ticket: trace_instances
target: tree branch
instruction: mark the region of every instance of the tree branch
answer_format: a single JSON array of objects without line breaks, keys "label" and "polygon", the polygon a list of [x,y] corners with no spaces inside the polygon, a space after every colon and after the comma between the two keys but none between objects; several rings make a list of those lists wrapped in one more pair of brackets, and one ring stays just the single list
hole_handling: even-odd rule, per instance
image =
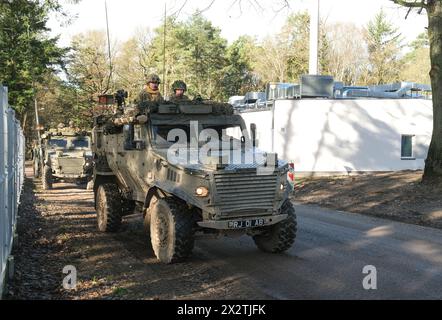
[{"label": "tree branch", "polygon": [[425,0],[419,1],[410,2],[406,0],[390,0],[397,4],[405,7],[412,8],[427,8],[427,4],[426,4]]},{"label": "tree branch", "polygon": [[200,13],[202,13],[210,9],[214,3],[215,1],[216,0],[212,0],[209,5],[205,8],[201,10],[200,9]]}]

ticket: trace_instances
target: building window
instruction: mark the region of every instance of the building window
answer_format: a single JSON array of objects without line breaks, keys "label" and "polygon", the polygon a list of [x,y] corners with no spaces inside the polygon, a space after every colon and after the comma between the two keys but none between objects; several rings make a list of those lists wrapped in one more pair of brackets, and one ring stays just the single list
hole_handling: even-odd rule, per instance
[{"label": "building window", "polygon": [[401,158],[404,159],[413,159],[413,139],[414,135],[402,135],[401,140]]}]

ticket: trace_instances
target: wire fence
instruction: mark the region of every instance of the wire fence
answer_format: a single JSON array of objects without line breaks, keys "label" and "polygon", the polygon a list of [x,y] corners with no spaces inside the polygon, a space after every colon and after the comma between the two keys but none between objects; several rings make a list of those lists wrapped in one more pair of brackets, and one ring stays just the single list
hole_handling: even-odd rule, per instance
[{"label": "wire fence", "polygon": [[0,297],[2,296],[7,275],[12,260],[11,255],[10,257],[14,239],[17,218],[18,206],[19,202],[24,180],[25,144],[25,138],[19,123],[15,117],[15,112],[8,104],[8,92],[7,88],[0,85],[0,272]]}]

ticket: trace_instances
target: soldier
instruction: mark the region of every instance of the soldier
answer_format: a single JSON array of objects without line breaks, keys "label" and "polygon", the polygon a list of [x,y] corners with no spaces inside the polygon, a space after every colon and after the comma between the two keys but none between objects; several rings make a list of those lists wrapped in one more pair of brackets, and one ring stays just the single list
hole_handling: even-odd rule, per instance
[{"label": "soldier", "polygon": [[159,76],[155,74],[148,75],[146,87],[143,90],[139,95],[138,99],[138,103],[147,102],[156,102],[160,103],[163,102],[163,98],[159,90],[159,85],[161,82]]},{"label": "soldier", "polygon": [[75,126],[74,121],[70,120],[69,123],[69,128],[70,130],[75,132],[79,132],[80,130],[79,128]]},{"label": "soldier", "polygon": [[189,101],[190,99],[184,94],[187,90],[187,85],[182,81],[180,80],[176,80],[172,85],[172,89],[173,93],[171,98],[170,99],[171,102],[175,103],[179,103],[183,101]]}]

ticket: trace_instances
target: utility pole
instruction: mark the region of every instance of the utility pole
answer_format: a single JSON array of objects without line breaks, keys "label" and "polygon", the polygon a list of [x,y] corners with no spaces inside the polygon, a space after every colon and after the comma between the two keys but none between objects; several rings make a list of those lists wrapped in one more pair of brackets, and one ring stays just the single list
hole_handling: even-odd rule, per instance
[{"label": "utility pole", "polygon": [[[38,141],[38,145],[40,164],[40,168],[41,172],[43,172],[44,160],[43,162],[42,155],[42,150],[41,135],[40,128],[41,130],[38,111],[37,92],[35,80],[35,75],[33,71],[32,66],[30,72],[31,75],[34,100],[35,117],[37,136]],[[27,28],[27,52],[28,58],[31,62],[31,57],[30,34],[29,25]]]},{"label": "utility pole", "polygon": [[309,62],[309,75],[318,75],[318,57],[319,35],[319,6],[320,8],[319,1],[321,0],[311,0],[310,17],[310,39]]},{"label": "utility pole", "polygon": [[36,124],[37,134],[39,142],[39,143],[41,142],[40,127],[39,117],[38,110],[38,105],[36,91],[34,88],[34,104],[35,112]]}]

